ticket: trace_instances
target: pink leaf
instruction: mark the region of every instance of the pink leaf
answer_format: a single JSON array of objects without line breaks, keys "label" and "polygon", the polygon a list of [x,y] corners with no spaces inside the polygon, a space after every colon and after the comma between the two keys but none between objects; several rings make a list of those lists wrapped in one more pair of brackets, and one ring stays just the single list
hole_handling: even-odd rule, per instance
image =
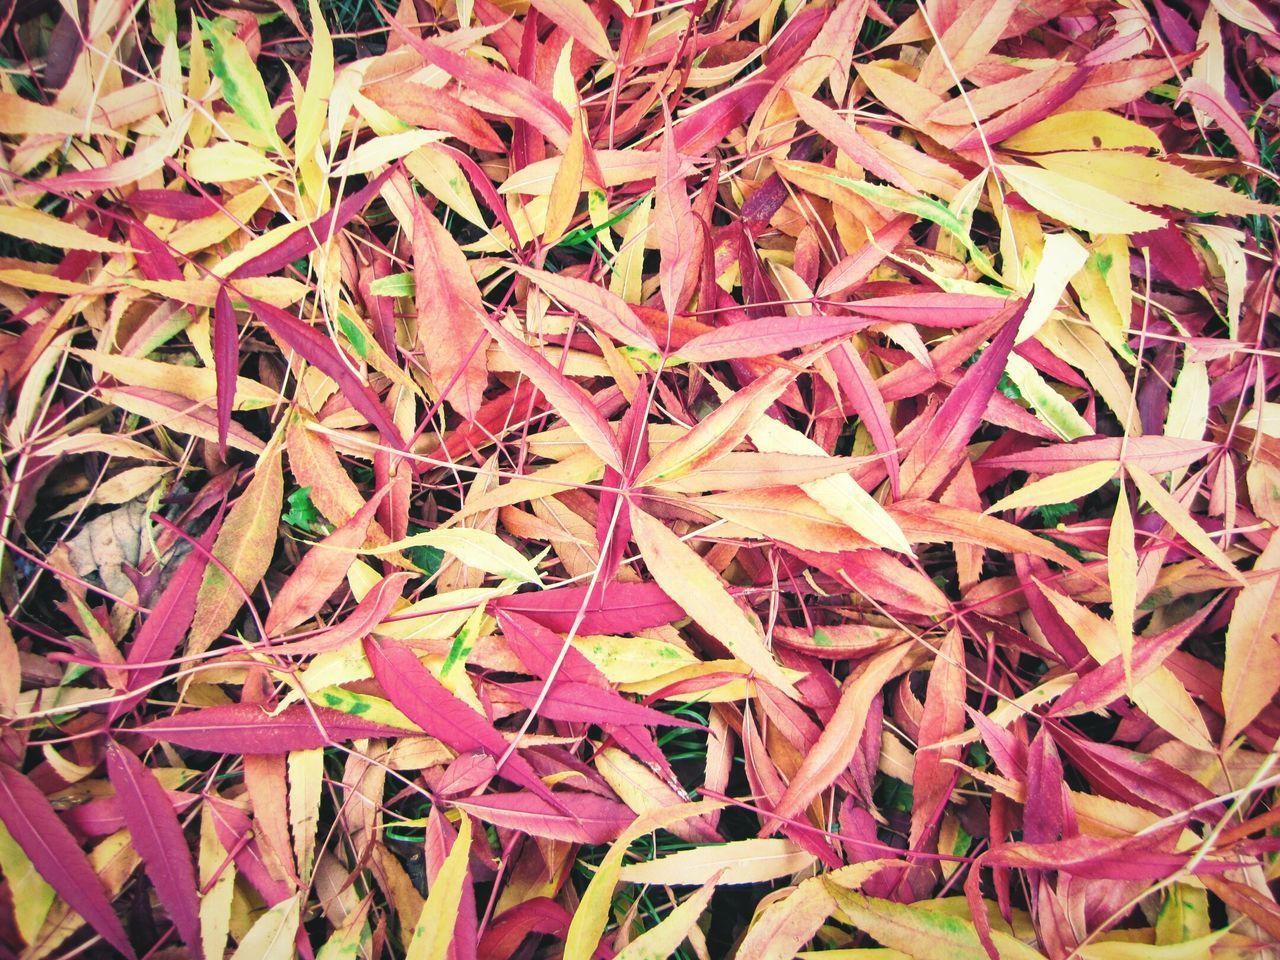
[{"label": "pink leaf", "polygon": [[1101,461],[1120,459],[1122,452],[1125,462],[1137,465],[1149,473],[1162,473],[1188,466],[1211,453],[1216,447],[1212,442],[1189,440],[1157,435],[1097,438],[1057,444],[979,461],[977,465],[985,469],[1018,470],[1036,474],[1054,474]]},{"label": "pink leaf", "polygon": [[273,275],[280,272],[318,247],[324,245],[359,213],[366,208],[396,167],[390,166],[360,190],[344,198],[337,207],[318,216],[312,223],[296,229],[276,245],[244,262],[233,270],[229,276],[231,280]]},{"label": "pink leaf", "polygon": [[348,521],[323,540],[311,547],[279,590],[264,626],[267,636],[274,637],[309,619],[342,583],[358,551],[364,544],[376,510],[391,488],[387,486],[376,494]]},{"label": "pink leaf", "polygon": [[635,814],[622,803],[591,794],[563,792],[558,798],[571,806],[572,813],[553,806],[541,797],[532,793],[521,791],[453,801],[456,806],[477,817],[496,826],[521,831],[537,836],[574,843],[603,844],[616,839],[635,818]]},{"label": "pink leaf", "polygon": [[395,602],[400,599],[405,583],[415,575],[407,571],[399,571],[381,579],[359,603],[349,616],[342,622],[328,628],[316,636],[272,645],[272,652],[278,655],[299,655],[319,653],[335,649],[350,641],[367,635],[386,618]]},{"label": "pink leaf", "polygon": [[907,496],[929,497],[954,471],[983,415],[1001,377],[1029,301],[1024,300],[1012,306],[1001,329],[973,366],[966,371],[937,412],[929,425],[920,435],[902,467],[902,482]]},{"label": "pink leaf", "polygon": [[624,471],[621,452],[612,425],[607,421],[586,391],[555,368],[538,352],[488,317],[483,317],[485,326],[506,352],[518,362],[522,371],[547,398],[552,405],[587,446],[607,465],[620,472]]},{"label": "pink leaf", "polygon": [[869,325],[872,321],[860,316],[835,316],[810,315],[768,317],[746,320],[696,336],[678,349],[679,356],[692,362],[703,362],[768,356],[794,349],[809,347],[821,341],[846,336]]}]

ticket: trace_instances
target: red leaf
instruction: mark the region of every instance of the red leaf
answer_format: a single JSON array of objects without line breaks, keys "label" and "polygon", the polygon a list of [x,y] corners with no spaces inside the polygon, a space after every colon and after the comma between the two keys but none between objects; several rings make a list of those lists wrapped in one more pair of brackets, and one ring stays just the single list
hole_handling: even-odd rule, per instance
[{"label": "red leaf", "polygon": [[[393,704],[422,729],[458,753],[481,752],[498,759],[507,751],[508,744],[506,738],[461,700],[454,696],[418,659],[410,648],[391,640],[376,641],[369,636],[365,641],[365,649],[375,677]],[[500,773],[505,778],[532,791],[552,807],[563,812],[568,812],[552,794],[523,756],[513,751],[506,759]]]},{"label": "red leaf", "polygon": [[234,269],[228,277],[232,280],[277,274],[318,247],[326,243],[358,214],[367,207],[396,167],[390,166],[360,190],[344,198],[336,207],[320,215],[311,223],[294,230],[278,244],[246,261]]},{"label": "red leaf", "polygon": [[537,897],[518,904],[502,912],[487,926],[478,948],[478,957],[482,960],[508,960],[516,955],[521,943],[532,934],[549,935],[562,942],[566,935],[572,918],[566,910],[552,899],[545,897]]},{"label": "red leaf", "polygon": [[597,588],[588,599],[589,587],[556,588],[533,593],[516,594],[496,599],[491,605],[494,609],[522,614],[552,630],[566,633],[571,628],[579,608],[585,606],[585,615],[579,628],[582,635],[626,633],[671,623],[684,617],[685,612],[654,583],[611,583]]},{"label": "red leaf", "polygon": [[[185,636],[193,620],[198,595],[211,549],[222,519],[220,514],[180,564],[138,631],[125,659],[130,665],[171,658]],[[127,672],[127,690],[138,690],[146,687],[164,674],[165,667],[152,667]],[[114,702],[108,711],[108,721],[112,722],[133,708],[146,694],[139,694]]]},{"label": "red leaf", "polygon": [[[148,723],[129,732],[194,749],[223,753],[274,754],[325,747],[334,742],[374,737],[403,736],[410,732],[373,723],[345,713],[322,707],[290,706],[274,716],[256,704],[225,704],[200,709]],[[317,718],[324,730],[317,728]]]},{"label": "red leaf", "polygon": [[107,745],[107,770],[118,799],[133,847],[141,857],[148,876],[182,939],[196,958],[202,955],[198,896],[195,872],[187,842],[168,795],[151,772],[131,753],[110,740]]},{"label": "red leaf", "polygon": [[82,917],[123,956],[132,958],[136,956],[101,883],[78,843],[56,814],[46,797],[30,780],[8,765],[0,763],[0,819],[41,876],[74,911]]},{"label": "red leaf", "polygon": [[264,626],[267,636],[274,637],[309,619],[343,582],[357,552],[364,544],[376,510],[391,488],[387,486],[377,493],[348,521],[327,537],[309,549],[277,594]]},{"label": "red leaf", "polygon": [[929,425],[920,435],[902,466],[902,481],[906,495],[926,498],[936,491],[955,469],[983,415],[1000,379],[1013,346],[1021,319],[1030,301],[1024,300],[1008,308],[1008,315],[1001,329],[973,366],[966,371],[937,412]]},{"label": "red leaf", "polygon": [[212,215],[218,211],[218,205],[206,197],[184,193],[176,190],[160,189],[141,189],[129,194],[126,202],[137,211],[179,221],[189,221]]},{"label": "red leaf", "polygon": [[284,344],[337,383],[346,398],[382,436],[387,443],[398,450],[406,450],[405,442],[380,401],[370,388],[359,380],[339,354],[338,349],[330,339],[278,307],[247,297],[246,303]]},{"label": "red leaf", "polygon": [[[539,715],[554,720],[569,722],[623,726],[632,725],[640,727],[657,725],[693,727],[697,725],[660,711],[631,702],[618,694],[590,684],[567,680],[554,682],[539,708]],[[503,683],[501,688],[530,709],[536,701],[544,685],[544,680],[518,683]]]}]

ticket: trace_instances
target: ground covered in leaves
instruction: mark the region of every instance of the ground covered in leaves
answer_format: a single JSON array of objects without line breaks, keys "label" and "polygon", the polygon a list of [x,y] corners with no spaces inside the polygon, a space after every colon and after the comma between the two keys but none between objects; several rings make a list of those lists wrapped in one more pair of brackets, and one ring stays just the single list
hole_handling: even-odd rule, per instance
[{"label": "ground covered in leaves", "polygon": [[1264,0],[814,0],[320,0],[19,2],[0,15],[0,498],[0,958],[745,958],[1096,960],[1276,957],[1280,751],[1280,315],[1275,298],[1280,22]]}]

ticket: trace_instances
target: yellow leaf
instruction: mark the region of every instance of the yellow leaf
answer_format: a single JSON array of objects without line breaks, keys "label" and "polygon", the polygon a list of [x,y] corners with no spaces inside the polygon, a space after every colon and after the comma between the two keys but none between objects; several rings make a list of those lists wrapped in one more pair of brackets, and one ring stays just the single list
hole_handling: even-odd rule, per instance
[{"label": "yellow leaf", "polygon": [[[1171,392],[1165,424],[1165,435],[1190,440],[1203,440],[1207,428],[1210,402],[1210,385],[1205,362],[1187,359],[1184,364]],[[1172,484],[1179,484],[1186,472],[1186,467],[1172,472]]]},{"label": "yellow leaf", "polygon": [[1052,428],[1063,440],[1072,440],[1093,435],[1095,430],[1079,413],[1071,403],[1049,384],[1036,368],[1019,354],[1013,353],[1008,357],[1005,373],[1031,406],[1037,418]]},{"label": "yellow leaf", "polygon": [[[200,403],[212,404],[216,396],[216,375],[212,369],[177,365],[95,351],[74,349],[73,353],[90,362],[96,370],[110,375],[123,384],[164,390]],[[281,401],[279,393],[257,382],[244,377],[237,377],[233,410],[251,410],[273,405]]]},{"label": "yellow leaf", "polygon": [[[855,532],[881,547],[914,556],[910,543],[897,523],[872,496],[846,473],[800,484],[802,490],[829,513],[849,526]],[[747,434],[749,438],[761,452],[816,456],[827,456],[826,451],[798,431],[770,417],[761,417]]]},{"label": "yellow leaf", "polygon": [[1222,691],[1226,717],[1223,733],[1223,744],[1229,743],[1271,702],[1280,684],[1280,603],[1280,539],[1273,530],[1267,545],[1254,564],[1252,581],[1237,595],[1227,632]]},{"label": "yellow leaf", "polygon": [[467,566],[514,581],[540,584],[541,580],[534,563],[495,535],[482,530],[464,527],[440,528],[411,536],[399,541],[366,552],[376,555],[394,553],[419,547],[432,547],[451,554]]},{"label": "yellow leaf", "polygon": [[753,838],[680,851],[657,859],[624,867],[620,875],[623,882],[672,885],[688,885],[708,883],[715,875],[723,885],[764,882],[796,874],[812,865],[816,858],[791,840],[782,838]]},{"label": "yellow leaf", "polygon": [[1043,243],[1043,254],[1035,275],[1031,300],[1020,324],[1016,342],[1020,343],[1034,335],[1057,309],[1068,282],[1084,265],[1089,254],[1070,232],[1048,235]]},{"label": "yellow leaf", "polygon": [[201,813],[198,866],[201,889],[207,891],[201,896],[199,909],[202,947],[206,957],[223,957],[229,930],[230,916],[237,872],[234,861],[217,837],[214,809],[206,804]]},{"label": "yellow leaf", "polygon": [[717,885],[718,877],[713,877],[703,887],[673,909],[661,922],[647,930],[616,954],[615,960],[668,960],[678,949],[708,905]]},{"label": "yellow leaf", "polygon": [[107,253],[125,253],[131,251],[128,246],[95,235],[81,227],[32,208],[5,205],[0,207],[0,233],[28,241],[68,249]]},{"label": "yellow leaf", "polygon": [[241,941],[231,960],[291,960],[295,955],[295,938],[300,920],[301,900],[306,894],[299,892],[274,905],[256,920],[246,936]]},{"label": "yellow leaf", "polygon": [[[149,280],[131,277],[125,280],[130,286],[167,298],[206,307],[214,307],[221,284],[215,276],[205,276],[199,278],[179,280]],[[290,277],[280,276],[241,278],[235,281],[235,294],[243,294],[283,308],[295,304],[311,291],[308,286]]]},{"label": "yellow leaf", "polygon": [[112,135],[113,131],[109,128],[97,123],[86,124],[84,120],[56,108],[31,101],[15,94],[0,90],[0,133],[12,135],[63,136],[81,137],[89,134],[100,135]]},{"label": "yellow leaf", "polygon": [[1113,235],[1099,238],[1091,247],[1091,252],[1083,268],[1072,278],[1071,283],[1079,298],[1082,310],[1093,326],[1119,355],[1131,364],[1136,365],[1137,359],[1128,345],[1129,318],[1131,313],[1131,293],[1127,239],[1121,236]]},{"label": "yellow leaf", "polygon": [[574,913],[565,942],[563,955],[566,960],[589,960],[594,953],[607,924],[615,887],[619,881],[622,861],[632,842],[645,834],[683,820],[713,812],[725,806],[723,801],[700,801],[654,811],[636,819],[609,848],[579,902],[578,908]]},{"label": "yellow leaf", "polygon": [[1263,203],[1197,176],[1172,162],[1125,151],[1089,150],[1076,152],[1043,154],[1035,160],[1044,167],[1074,181],[1085,183],[1132,203],[1161,207],[1169,207],[1196,212],[1240,216],[1253,214],[1268,215],[1280,212],[1280,207]]},{"label": "yellow leaf", "polygon": [[368,173],[412,153],[424,146],[444,139],[447,135],[439,131],[415,129],[399,133],[380,136],[361,145],[351,152],[344,161],[335,167],[331,173],[333,177],[348,177]]},{"label": "yellow leaf", "polygon": [[406,954],[406,960],[445,960],[456,925],[470,852],[472,833],[470,818],[464,813],[460,820],[458,834],[431,887]]},{"label": "yellow leaf", "polygon": [[[964,917],[919,907],[910,906],[846,891],[833,884],[829,888],[842,914],[852,923],[880,943],[918,960],[990,960],[972,921]],[[1044,960],[1041,954],[1009,934],[992,928],[991,935],[1000,960]]]},{"label": "yellow leaf", "polygon": [[631,512],[633,534],[651,574],[660,587],[705,630],[758,675],[794,698],[799,698],[799,692],[786,677],[766,646],[758,619],[744,611],[729,593],[723,581],[694,550],[669,530],[662,522],[633,506]]},{"label": "yellow leaf", "polygon": [[25,290],[69,296],[94,293],[96,288],[92,285],[63,279],[53,275],[34,270],[19,268],[0,269],[0,284],[5,284]]},{"label": "yellow leaf", "polygon": [[1229,932],[1229,927],[1183,943],[1156,945],[1147,943],[1118,941],[1089,943],[1078,948],[1077,955],[1083,960],[1201,960],[1214,956],[1213,946]]},{"label": "yellow leaf", "polygon": [[1150,474],[1138,466],[1126,463],[1124,467],[1141,494],[1148,502],[1174,529],[1181,536],[1207,559],[1242,585],[1246,582],[1232,562],[1183,505]]},{"label": "yellow leaf", "polygon": [[197,598],[195,614],[190,631],[187,649],[190,654],[202,653],[229,625],[266,573],[275,550],[283,497],[280,447],[275,444],[258,462],[252,479],[229,511],[215,542],[212,553],[237,581],[232,582],[219,566],[211,564],[207,567]]},{"label": "yellow leaf", "polygon": [[573,639],[573,646],[596,666],[610,682],[616,684],[644,682],[699,662],[689,650],[663,640],[647,637],[588,636]]},{"label": "yellow leaf", "polygon": [[1141,147],[1158,151],[1163,149],[1162,143],[1149,127],[1108,111],[1096,110],[1058,112],[1001,141],[1000,148],[1032,153],[1041,153],[1070,150],[1124,149],[1131,147]]},{"label": "yellow leaf", "polygon": [[585,149],[582,110],[575,110],[572,130],[561,163],[557,169],[548,199],[547,215],[542,235],[543,244],[549,247],[560,240],[568,229],[576,213],[579,199],[583,186],[583,175],[585,160]]},{"label": "yellow leaf", "polygon": [[287,760],[288,782],[289,790],[288,803],[291,828],[293,834],[295,857],[300,877],[310,877],[314,858],[316,834],[319,824],[319,812],[324,776],[324,754],[321,748],[289,752]]},{"label": "yellow leaf", "polygon": [[1013,509],[1074,501],[1089,494],[1113,478],[1120,464],[1116,461],[1100,461],[1048,476],[1021,487],[988,508],[985,512],[990,513]]},{"label": "yellow leaf", "polygon": [[1034,167],[1000,164],[998,169],[1003,178],[1031,205],[1045,214],[1070,226],[1096,233],[1128,234],[1157,229],[1165,224],[1165,220],[1140,209],[1112,194],[1090,184],[1064,176],[1058,172]]},{"label": "yellow leaf", "polygon": [[1134,622],[1136,610],[1138,561],[1135,544],[1135,532],[1125,487],[1122,482],[1108,536],[1108,574],[1111,597],[1112,619],[1122,659],[1127,685],[1131,685],[1132,657],[1134,638]]},{"label": "yellow leaf", "polygon": [[317,0],[309,0],[313,36],[310,51],[310,60],[307,84],[297,105],[297,127],[295,137],[295,147],[300,160],[311,158],[320,142],[321,134],[324,130],[328,99],[333,89],[334,75],[334,61],[332,39],[321,7]]},{"label": "yellow leaf", "polygon": [[220,183],[239,180],[257,179],[264,176],[283,172],[278,164],[266,157],[262,150],[232,141],[222,141],[212,146],[194,149],[188,154],[186,164],[188,173],[197,180],[206,183]]},{"label": "yellow leaf", "polygon": [[404,166],[426,190],[468,221],[484,230],[489,229],[465,175],[458,163],[434,144],[428,144],[404,157]]},{"label": "yellow leaf", "polygon": [[0,869],[8,884],[18,931],[24,941],[29,944],[34,944],[55,899],[55,892],[39,874],[21,848],[15,841],[4,826],[0,823]]},{"label": "yellow leaf", "polygon": [[1208,894],[1202,887],[1188,883],[1176,883],[1168,888],[1156,919],[1155,937],[1157,945],[1185,943],[1210,933]]},{"label": "yellow leaf", "polygon": [[1187,225],[1186,230],[1192,240],[1212,254],[1212,261],[1216,261],[1216,272],[1211,261],[1210,266],[1211,271],[1221,275],[1227,294],[1226,313],[1230,340],[1238,339],[1241,312],[1248,283],[1246,257],[1243,244],[1245,234],[1237,228],[1221,224],[1194,223]]},{"label": "yellow leaf", "polygon": [[219,211],[211,215],[182,225],[174,230],[168,237],[168,244],[177,253],[193,253],[218,243],[239,231],[264,204],[271,192],[266,184],[256,184],[248,190],[234,194],[226,204],[226,211]]}]

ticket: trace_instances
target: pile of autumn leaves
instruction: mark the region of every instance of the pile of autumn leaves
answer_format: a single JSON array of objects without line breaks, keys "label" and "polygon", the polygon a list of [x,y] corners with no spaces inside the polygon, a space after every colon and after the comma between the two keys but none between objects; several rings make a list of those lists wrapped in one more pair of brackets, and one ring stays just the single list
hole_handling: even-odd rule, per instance
[{"label": "pile of autumn leaves", "polygon": [[346,37],[324,4],[203,8],[93,0],[77,9],[11,11],[0,78],[0,234],[3,503],[0,586],[0,956],[336,957],[857,957],[1250,958],[1280,942],[1273,807],[1280,728],[1280,420],[1273,158],[1280,29],[1257,0],[1133,6],[1056,0],[650,4],[621,0],[374,4]]}]

